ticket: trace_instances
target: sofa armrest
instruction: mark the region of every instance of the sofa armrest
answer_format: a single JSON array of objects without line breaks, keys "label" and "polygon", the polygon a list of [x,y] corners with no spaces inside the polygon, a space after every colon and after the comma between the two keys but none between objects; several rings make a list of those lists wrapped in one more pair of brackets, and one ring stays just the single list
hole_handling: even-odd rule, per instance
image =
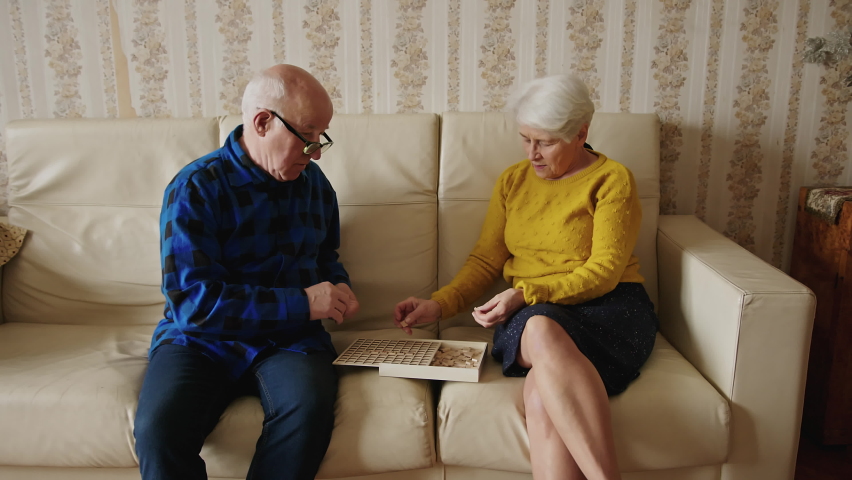
[{"label": "sofa armrest", "polygon": [[731,403],[729,460],[723,467],[723,480],[766,479],[792,479],[794,474],[815,302],[815,297],[809,289],[712,229],[693,216],[660,216],[657,239],[659,282],[659,311],[662,333]]}]

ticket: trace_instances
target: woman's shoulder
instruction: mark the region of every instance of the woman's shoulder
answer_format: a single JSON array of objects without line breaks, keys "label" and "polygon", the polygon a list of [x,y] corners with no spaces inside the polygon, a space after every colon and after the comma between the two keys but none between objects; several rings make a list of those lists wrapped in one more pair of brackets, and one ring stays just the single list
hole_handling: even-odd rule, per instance
[{"label": "woman's shoulder", "polygon": [[501,175],[501,178],[508,177],[520,174],[524,174],[529,164],[529,160],[525,159],[511,165],[504,170]]},{"label": "woman's shoulder", "polygon": [[605,160],[601,166],[600,173],[609,176],[620,178],[628,178],[633,176],[631,170],[623,164],[600,152],[594,151],[594,153]]},{"label": "woman's shoulder", "polygon": [[506,168],[499,176],[496,183],[505,187],[509,187],[523,181],[524,177],[526,176],[529,165],[529,161],[525,159]]}]

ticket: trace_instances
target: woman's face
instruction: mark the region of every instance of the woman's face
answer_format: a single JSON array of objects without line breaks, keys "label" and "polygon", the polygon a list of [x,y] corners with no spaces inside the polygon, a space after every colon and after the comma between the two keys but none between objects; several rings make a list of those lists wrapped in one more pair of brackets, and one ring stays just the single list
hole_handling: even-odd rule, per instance
[{"label": "woman's face", "polygon": [[585,151],[583,147],[588,131],[588,125],[584,125],[570,143],[545,131],[521,124],[519,131],[527,157],[530,161],[537,175],[542,179],[556,180],[577,172],[585,166]]}]

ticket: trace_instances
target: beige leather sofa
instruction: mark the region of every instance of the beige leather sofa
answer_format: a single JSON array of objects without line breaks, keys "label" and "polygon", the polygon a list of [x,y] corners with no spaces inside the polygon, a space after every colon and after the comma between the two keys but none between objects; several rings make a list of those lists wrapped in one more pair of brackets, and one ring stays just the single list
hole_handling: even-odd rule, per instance
[{"label": "beige leather sofa", "polygon": [[[152,330],[161,316],[158,218],[164,186],[184,164],[215,149],[239,121],[238,117],[202,119],[19,121],[7,125],[10,222],[30,230],[21,252],[3,268],[0,348],[0,479],[138,479],[132,425]],[[619,460],[628,480],[780,480],[793,478],[814,299],[810,291],[690,216],[659,216],[659,125],[656,115],[596,114],[588,142],[634,170],[645,212],[637,251],[647,288],[659,309],[663,331],[639,379],[622,395],[611,399]],[[476,239],[494,181],[505,167],[524,158],[514,126],[498,113],[450,113],[439,115],[338,115],[329,131],[337,144],[319,162],[340,195],[343,257],[363,306],[358,317],[336,329],[329,325],[339,351],[357,337],[403,338],[390,322],[394,304],[409,295],[425,296],[452,278]],[[529,449],[523,421],[522,379],[502,377],[499,366],[489,357],[480,383],[445,383],[382,377],[374,369],[342,368],[334,434],[318,478],[378,480],[530,479]],[[246,396],[229,407],[202,451],[211,478],[244,478],[262,422],[259,400]],[[414,332],[416,337],[491,341],[491,333],[462,315]]]}]

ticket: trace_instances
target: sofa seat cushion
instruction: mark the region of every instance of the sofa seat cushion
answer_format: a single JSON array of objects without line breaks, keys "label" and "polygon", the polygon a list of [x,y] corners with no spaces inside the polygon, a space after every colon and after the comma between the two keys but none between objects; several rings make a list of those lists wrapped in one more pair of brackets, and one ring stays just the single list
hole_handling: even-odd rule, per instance
[{"label": "sofa seat cushion", "polygon": [[9,323],[0,325],[0,423],[3,433],[0,443],[0,465],[67,467],[133,467],[138,464],[135,458],[132,423],[147,362],[146,356],[154,326],[96,326]]},{"label": "sofa seat cushion", "polygon": [[[59,467],[137,467],[133,426],[138,397],[147,364],[147,352],[154,326],[105,326],[9,323],[0,325],[0,423],[3,427],[0,449],[0,465]],[[435,459],[433,405],[429,381],[379,377],[377,369],[358,367],[339,367],[340,380],[335,425],[330,446],[320,471],[319,478],[333,478],[431,467]],[[258,397],[243,397],[235,400],[226,410],[217,426],[208,438],[202,451],[211,477],[245,477],[261,429],[263,414]],[[356,338],[410,338],[397,328],[377,331],[333,333],[333,340],[340,352]],[[415,329],[416,338],[435,338],[433,333]]]},{"label": "sofa seat cushion", "polygon": [[[632,383],[624,393],[610,399],[618,460],[622,471],[629,472],[719,464],[726,460],[728,445],[729,404],[663,336],[658,334],[652,355],[642,369],[640,377]],[[530,473],[529,443],[524,420],[523,379],[503,376],[500,364],[490,356],[490,347],[479,383],[445,382],[442,386],[438,407],[438,446],[443,464]],[[476,327],[455,327],[440,331],[441,339],[491,342],[493,330]]]},{"label": "sofa seat cushion", "polygon": [[[337,367],[339,378],[338,400],[335,406],[335,425],[329,447],[318,473],[318,478],[336,478],[431,467],[435,459],[433,395],[428,381],[386,377],[379,377],[377,368],[357,367]],[[264,414],[257,397],[243,397],[235,400],[226,410],[217,426],[208,438],[202,451],[210,476],[244,478],[248,470],[261,429]],[[339,354],[357,338],[410,339],[400,329],[332,332],[332,339]],[[434,339],[436,334],[415,328],[414,338]]]}]

